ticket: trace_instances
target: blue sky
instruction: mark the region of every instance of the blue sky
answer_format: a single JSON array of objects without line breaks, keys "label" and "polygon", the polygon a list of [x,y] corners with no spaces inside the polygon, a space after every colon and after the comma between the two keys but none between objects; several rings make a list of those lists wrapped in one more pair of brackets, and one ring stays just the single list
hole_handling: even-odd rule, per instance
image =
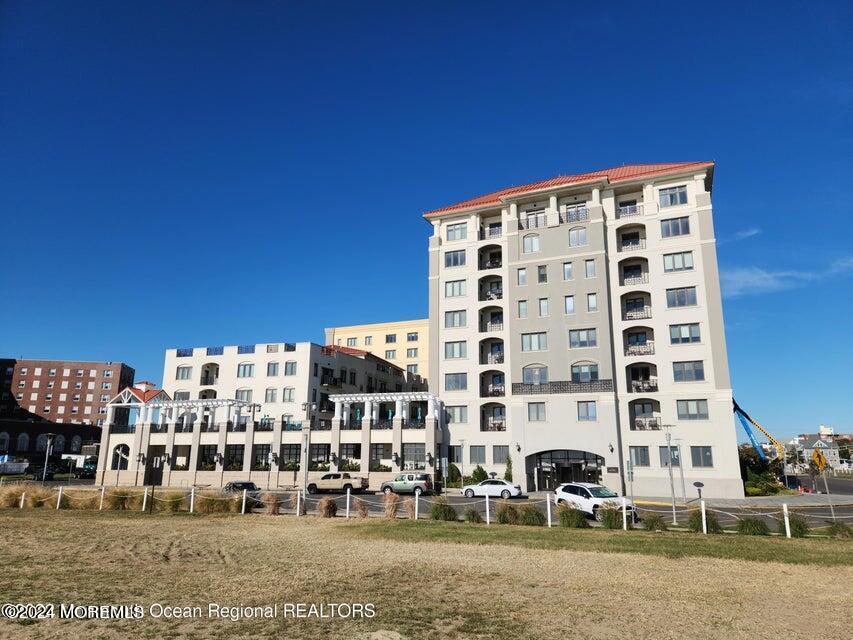
[{"label": "blue sky", "polygon": [[284,340],[322,340],[322,326],[426,316],[427,227],[421,211],[512,184],[626,163],[706,159],[716,160],[714,202],[734,396],[754,417],[782,436],[813,429],[820,422],[853,432],[849,411],[853,274],[853,245],[845,234],[851,214],[850,165],[853,158],[853,10],[846,3],[741,3],[642,7],[634,3],[447,3],[125,2],[34,2],[7,0],[0,5],[0,207],[4,224],[0,294],[0,355],[121,360],[135,365],[139,376],[161,381],[164,348]]}]

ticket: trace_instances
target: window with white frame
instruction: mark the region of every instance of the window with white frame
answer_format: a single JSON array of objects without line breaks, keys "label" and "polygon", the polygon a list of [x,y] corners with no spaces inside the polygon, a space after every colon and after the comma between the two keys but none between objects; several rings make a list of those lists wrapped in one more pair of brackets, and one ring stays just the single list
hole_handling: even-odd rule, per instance
[{"label": "window with white frame", "polygon": [[526,268],[519,268],[517,271],[517,286],[525,286],[527,283],[527,272]]},{"label": "window with white frame", "polygon": [[659,190],[659,203],[661,208],[665,208],[685,204],[687,203],[687,188],[685,184],[673,187],[663,188]]},{"label": "window with white frame", "polygon": [[396,359],[396,352],[395,348],[390,350],[386,350],[385,353],[385,359],[388,360],[392,360]]},{"label": "window with white frame", "polygon": [[282,400],[284,402],[291,403],[295,401],[295,388],[291,387],[286,387],[283,389]]},{"label": "window with white frame", "polygon": [[695,400],[677,400],[677,414],[679,420],[705,420],[709,419],[707,400],[701,399]]},{"label": "window with white frame", "polygon": [[597,299],[597,293],[587,293],[587,307],[589,312],[595,312],[598,310]]},{"label": "window with white frame", "polygon": [[649,450],[648,446],[631,446],[629,449],[629,455],[631,463],[635,467],[650,467]]},{"label": "window with white frame", "polygon": [[445,375],[445,391],[452,391],[467,390],[467,373],[449,373]]},{"label": "window with white frame", "polygon": [[459,406],[446,406],[447,422],[457,424],[465,424],[468,420],[467,406],[461,405]]},{"label": "window with white frame", "polygon": [[666,289],[667,308],[673,308],[684,307],[697,305],[696,287],[684,287],[680,288]]},{"label": "window with white frame", "polygon": [[597,332],[595,328],[591,328],[589,329],[585,329],[569,330],[569,344],[570,348],[576,348],[597,347]]},{"label": "window with white frame", "polygon": [[455,280],[451,281],[445,282],[445,297],[462,297],[466,295],[466,280]]},{"label": "window with white frame", "polygon": [[522,352],[542,351],[547,349],[547,332],[538,332],[536,333],[525,333],[521,335],[521,344]]},{"label": "window with white frame", "polygon": [[547,317],[549,314],[549,298],[541,298],[538,300],[539,312],[539,317]]},{"label": "window with white frame", "polygon": [[587,245],[587,229],[583,227],[576,227],[569,230],[569,247],[576,247]]},{"label": "window with white frame", "polygon": [[407,359],[408,358],[414,358],[418,357],[418,349],[416,348],[408,348],[406,352]]},{"label": "window with white frame", "polygon": [[527,404],[528,412],[528,422],[542,422],[546,421],[546,408],[544,402],[531,402]]},{"label": "window with white frame", "polygon": [[267,376],[270,377],[278,376],[279,372],[279,362],[267,362]]},{"label": "window with white frame", "polygon": [[661,234],[663,238],[682,236],[690,234],[689,217],[681,217],[661,220]]},{"label": "window with white frame", "polygon": [[563,265],[563,280],[568,281],[573,279],[573,271],[571,262],[564,262]]},{"label": "window with white frame", "polygon": [[357,347],[358,343],[358,338],[354,337],[351,337],[346,339],[347,346],[350,347]]},{"label": "window with white frame", "polygon": [[570,370],[571,380],[574,383],[585,383],[598,381],[599,375],[598,365],[595,363],[585,362],[583,363],[577,363],[572,365]]},{"label": "window with white frame", "polygon": [[285,363],[284,371],[284,375],[288,376],[291,375],[296,375],[296,371],[297,363],[294,361],[289,361]]},{"label": "window with white frame", "polygon": [[445,359],[458,359],[467,357],[467,341],[452,341],[450,342],[445,342]]},{"label": "window with white frame", "polygon": [[250,363],[242,363],[238,364],[237,373],[237,378],[246,378],[253,377],[254,373],[254,364]]},{"label": "window with white frame", "polygon": [[518,318],[522,319],[527,318],[528,314],[528,304],[527,300],[519,300],[517,304],[518,304]]},{"label": "window with white frame", "polygon": [[523,237],[522,242],[522,249],[523,253],[527,254],[537,252],[540,250],[540,238],[538,234],[528,234]]},{"label": "window with white frame", "polygon": [[273,388],[267,388],[265,391],[265,403],[273,403],[277,402],[277,389]]},{"label": "window with white frame", "polygon": [[485,464],[485,445],[471,445],[469,448],[470,464]]},{"label": "window with white frame", "polygon": [[686,324],[670,325],[670,332],[671,344],[682,344],[700,342],[700,329],[698,323],[690,323]]},{"label": "window with white frame", "polygon": [[566,295],[564,298],[564,314],[574,314],[574,295]]},{"label": "window with white frame", "polygon": [[585,269],[585,278],[592,278],[596,277],[596,267],[594,259],[588,259],[584,261]]},{"label": "window with white frame", "polygon": [[541,364],[531,364],[522,368],[522,381],[526,384],[535,384],[533,385],[546,384],[548,381],[548,367]]},{"label": "window with white frame", "polygon": [[674,382],[684,382],[705,381],[703,361],[682,361],[673,363]]},{"label": "window with white frame", "polygon": [[692,466],[697,467],[708,468],[713,467],[712,448],[709,446],[691,446],[691,452]]},{"label": "window with white frame", "polygon": [[447,238],[448,241],[452,241],[463,240],[467,238],[467,223],[460,223],[450,224],[446,226]]},{"label": "window with white frame", "polygon": [[578,417],[578,421],[593,421],[597,420],[597,413],[595,401],[578,401],[577,405]]},{"label": "window with white frame", "polygon": [[252,389],[239,389],[236,391],[235,398],[238,400],[246,402],[252,402]]},{"label": "window with white frame", "polygon": [[449,311],[445,312],[445,328],[464,327],[466,324],[466,310],[456,310],[454,311]]},{"label": "window with white frame", "polygon": [[444,266],[447,268],[464,266],[466,263],[466,254],[465,250],[458,250],[452,251],[445,252],[445,262]]},{"label": "window with white frame", "polygon": [[687,252],[682,252],[667,254],[663,256],[665,272],[676,272],[692,270],[694,267],[692,251],[685,251]]}]

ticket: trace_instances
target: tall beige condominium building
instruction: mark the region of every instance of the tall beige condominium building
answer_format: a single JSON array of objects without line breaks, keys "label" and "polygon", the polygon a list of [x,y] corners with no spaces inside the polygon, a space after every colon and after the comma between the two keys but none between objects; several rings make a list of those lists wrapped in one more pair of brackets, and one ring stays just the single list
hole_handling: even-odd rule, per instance
[{"label": "tall beige condominium building", "polygon": [[429,247],[430,384],[445,402],[448,419],[447,456],[467,474],[475,464],[503,474],[508,455],[512,459],[514,480],[528,490],[549,490],[566,481],[592,481],[645,496],[670,495],[670,470],[676,493],[696,497],[694,482],[702,482],[705,496],[742,497],[711,207],[712,161],[624,166],[509,188],[424,214],[434,228]]},{"label": "tall beige condominium building", "polygon": [[426,380],[429,369],[429,319],[424,319],[378,323],[329,328],[325,328],[325,340],[327,345],[344,346],[364,350],[395,364],[413,374],[417,374]]}]

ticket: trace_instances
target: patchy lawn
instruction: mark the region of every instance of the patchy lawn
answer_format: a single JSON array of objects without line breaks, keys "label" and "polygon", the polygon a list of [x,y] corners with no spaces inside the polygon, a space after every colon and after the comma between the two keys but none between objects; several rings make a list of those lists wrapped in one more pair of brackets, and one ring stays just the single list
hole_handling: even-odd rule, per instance
[{"label": "patchy lawn", "polygon": [[[422,522],[350,521],[288,516],[182,515],[43,510],[0,511],[0,563],[5,573],[0,585],[0,602],[40,602],[94,604],[150,604],[251,606],[281,603],[372,603],[377,610],[373,619],[253,619],[234,622],[223,619],[154,619],[147,615],[139,620],[44,620],[27,624],[0,619],[0,638],[196,638],[352,638],[363,639],[562,638],[567,634],[597,638],[781,638],[812,637],[815,611],[836,611],[840,603],[853,601],[853,567],[816,568],[826,553],[849,559],[849,541],[741,540],[729,535],[708,542],[689,535],[531,529]],[[767,543],[782,560],[786,554],[813,553],[815,565],[766,562],[693,556],[682,552],[662,553],[667,541],[686,549],[689,544],[716,548]],[[844,616],[822,616],[821,637],[847,637],[849,629]]]}]

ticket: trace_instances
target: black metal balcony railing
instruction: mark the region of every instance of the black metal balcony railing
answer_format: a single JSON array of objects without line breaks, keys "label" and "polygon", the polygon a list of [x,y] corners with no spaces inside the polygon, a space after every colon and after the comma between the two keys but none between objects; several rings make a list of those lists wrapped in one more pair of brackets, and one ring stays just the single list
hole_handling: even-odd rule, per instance
[{"label": "black metal balcony railing", "polygon": [[630,344],[625,348],[625,356],[637,356],[654,355],[655,351],[653,341],[649,341],[641,344]]},{"label": "black metal balcony railing", "polygon": [[536,215],[524,218],[519,221],[519,227],[526,230],[527,229],[544,228],[547,224],[546,215]]},{"label": "black metal balcony railing", "polygon": [[658,380],[630,380],[630,390],[634,393],[657,392],[659,387],[658,387]]},{"label": "black metal balcony railing", "polygon": [[191,422],[184,424],[179,422],[175,424],[174,433],[192,433],[195,427],[195,423]]},{"label": "black metal balcony railing", "polygon": [[646,284],[649,282],[649,278],[647,272],[639,275],[635,275],[625,276],[622,281],[622,286],[631,286],[635,285]]},{"label": "black metal balcony railing", "polygon": [[340,427],[343,430],[362,430],[362,420],[360,419],[358,420],[351,420],[347,423],[342,423]]},{"label": "black metal balcony railing", "polygon": [[326,431],[331,430],[331,421],[326,420],[322,420],[315,424],[311,424],[311,431]]},{"label": "black metal balcony railing", "polygon": [[255,423],[254,430],[257,431],[263,431],[268,432],[274,430],[274,422],[270,421],[263,421]]},{"label": "black metal balcony railing", "polygon": [[321,402],[319,405],[319,412],[334,412],[335,408],[334,403],[330,402]]},{"label": "black metal balcony railing", "polygon": [[506,424],[505,419],[499,418],[489,418],[485,421],[481,422],[481,426],[480,430],[488,432],[500,432],[506,430]]},{"label": "black metal balcony railing", "polygon": [[502,265],[502,259],[489,259],[482,262],[481,269],[487,269],[500,268]]},{"label": "black metal balcony railing", "polygon": [[248,429],[246,423],[237,423],[229,422],[227,425],[227,432],[244,432]]},{"label": "black metal balcony railing", "polygon": [[109,433],[114,434],[131,434],[135,433],[135,425],[121,425],[111,424],[109,427]]},{"label": "black metal balcony railing", "polygon": [[503,297],[503,292],[501,288],[497,290],[490,290],[482,293],[480,297],[480,301],[501,300]]},{"label": "black metal balcony railing", "polygon": [[219,433],[221,424],[214,424],[202,423],[201,427],[200,432],[214,432]]},{"label": "black metal balcony railing", "polygon": [[375,421],[371,428],[374,429],[393,429],[393,419],[380,419]]},{"label": "black metal balcony railing", "polygon": [[200,382],[202,386],[215,386],[218,382],[218,376],[202,376]]},{"label": "black metal balcony railing", "polygon": [[321,385],[326,386],[337,387],[341,386],[341,379],[337,377],[331,376],[321,376]]},{"label": "black metal balcony railing", "polygon": [[618,246],[618,251],[623,252],[628,251],[632,251],[641,250],[646,248],[646,239],[642,238],[641,239],[628,241],[622,241]]},{"label": "black metal balcony railing", "polygon": [[302,423],[284,422],[282,424],[282,429],[285,431],[298,431],[302,430]]},{"label": "black metal balcony railing", "polygon": [[648,319],[652,317],[652,310],[651,306],[646,306],[642,308],[626,309],[623,316],[623,320],[629,320]]},{"label": "black metal balcony railing", "polygon": [[635,417],[632,426],[632,430],[660,430],[661,426],[660,417],[640,417]]},{"label": "black metal balcony railing", "polygon": [[620,219],[638,216],[638,215],[642,215],[642,205],[635,204],[631,205],[622,205],[617,208],[616,215],[617,218]]},{"label": "black metal balcony railing", "polygon": [[150,426],[150,433],[166,433],[168,430],[168,423],[152,423]]},{"label": "black metal balcony railing", "polygon": [[502,236],[502,227],[489,227],[480,230],[480,239],[496,238]]},{"label": "black metal balcony railing", "polygon": [[560,219],[562,223],[570,223],[586,221],[589,219],[589,210],[585,207],[580,207],[576,208],[570,209],[560,214]]},{"label": "black metal balcony railing", "polygon": [[505,384],[488,384],[482,391],[482,397],[501,397],[505,395]]},{"label": "black metal balcony railing", "polygon": [[502,364],[504,361],[504,353],[489,353],[481,360],[481,364]]},{"label": "black metal balcony railing", "polygon": [[512,383],[512,393],[522,395],[555,394],[586,393],[592,393],[613,392],[613,383],[612,379],[598,379],[600,380],[589,382],[555,381],[540,384],[522,383]]},{"label": "black metal balcony railing", "polygon": [[426,424],[425,419],[408,419],[403,422],[402,428],[407,429],[426,429]]}]

